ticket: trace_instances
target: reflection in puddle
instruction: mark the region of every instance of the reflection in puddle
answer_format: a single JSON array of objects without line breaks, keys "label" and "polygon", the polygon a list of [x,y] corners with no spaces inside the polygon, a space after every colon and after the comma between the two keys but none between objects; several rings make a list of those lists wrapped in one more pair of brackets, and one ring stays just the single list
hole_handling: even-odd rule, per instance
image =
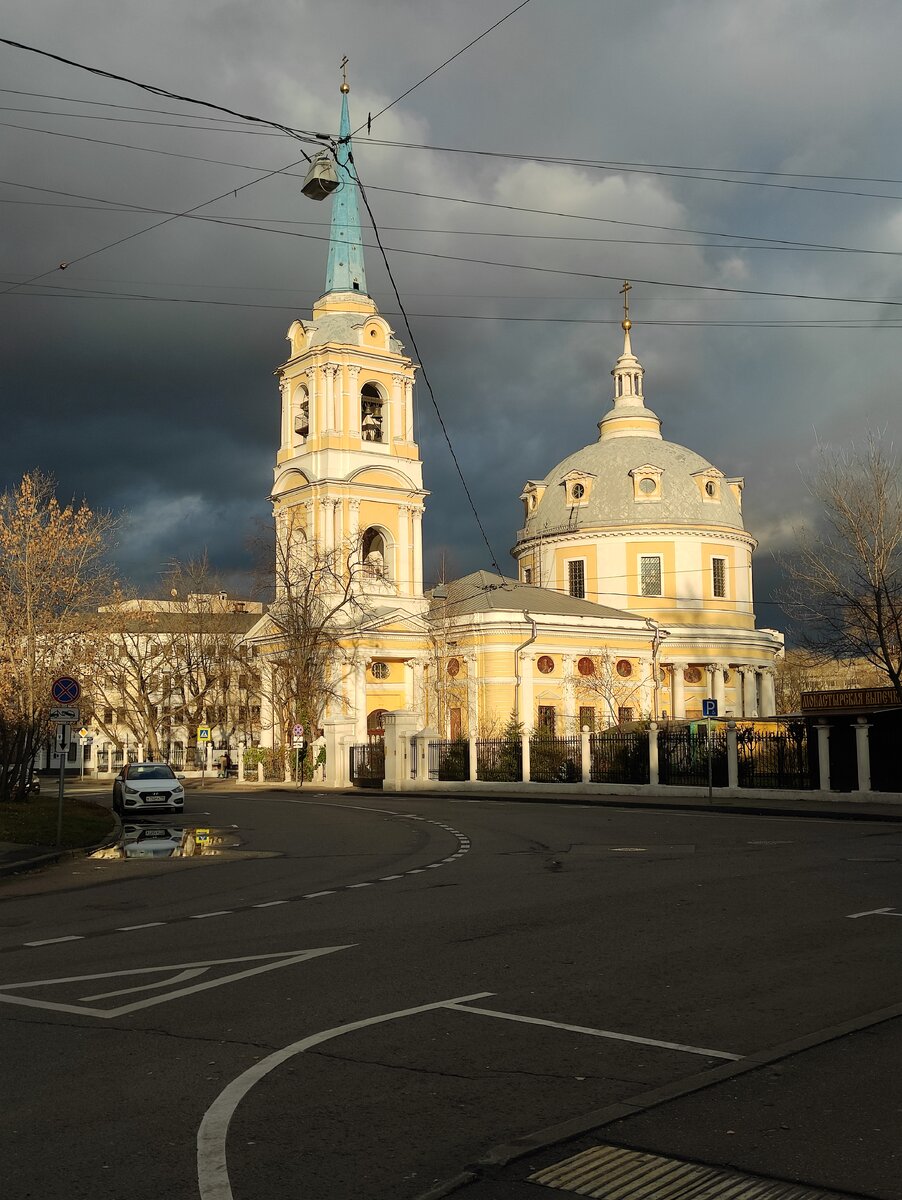
[{"label": "reflection in puddle", "polygon": [[94,852],[90,857],[94,859],[137,859],[215,856],[240,846],[241,840],[236,829],[219,829],[202,826],[191,826],[124,824],[122,837],[117,844]]}]

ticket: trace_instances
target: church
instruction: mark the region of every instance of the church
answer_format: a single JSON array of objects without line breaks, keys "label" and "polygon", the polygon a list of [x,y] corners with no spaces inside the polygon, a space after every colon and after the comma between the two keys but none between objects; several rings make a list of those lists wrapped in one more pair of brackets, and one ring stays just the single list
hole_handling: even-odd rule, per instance
[{"label": "church", "polygon": [[[774,664],[784,648],[780,632],[756,628],[752,581],[753,536],[743,527],[743,479],[728,475],[693,451],[662,437],[662,421],[648,405],[644,370],[632,347],[627,283],[624,287],[623,347],[613,367],[611,400],[600,399],[597,436],[538,478],[523,481],[523,525],[516,533],[510,577],[486,570],[424,590],[422,520],[428,494],[415,435],[414,386],[416,368],[367,289],[357,187],[349,161],[351,128],[344,82],[325,289],[308,319],[297,318],[288,329],[289,357],[278,369],[282,417],[272,492],[277,554],[330,564],[335,586],[350,603],[335,606],[341,628],[332,661],[333,685],[319,718],[335,759],[345,746],[379,735],[385,714],[402,710],[442,737],[495,736],[512,718],[526,729],[565,735],[643,720],[682,720],[701,716],[703,698],[714,698],[719,715],[750,719],[774,715]],[[262,664],[261,742],[272,747],[284,744],[294,718],[279,701],[280,629],[265,613],[246,637]]]}]

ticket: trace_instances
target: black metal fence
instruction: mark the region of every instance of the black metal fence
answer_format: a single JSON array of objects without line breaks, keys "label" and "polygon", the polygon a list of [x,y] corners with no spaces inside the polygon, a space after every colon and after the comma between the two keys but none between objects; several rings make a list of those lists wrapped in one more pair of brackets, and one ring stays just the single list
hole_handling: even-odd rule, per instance
[{"label": "black metal fence", "polygon": [[522,743],[518,740],[499,738],[497,739],[478,739],[476,744],[477,748],[477,772],[479,780],[497,782],[516,782],[522,780]]},{"label": "black metal fence", "polygon": [[581,740],[580,736],[554,737],[539,734],[530,738],[530,779],[535,782],[550,783],[581,783]]},{"label": "black metal fence", "polygon": [[374,739],[364,744],[357,744],[350,746],[350,776],[352,784],[357,787],[381,788],[385,775],[385,756],[384,741]]},{"label": "black metal fence", "polygon": [[[658,734],[659,782],[664,785],[706,787],[709,782],[709,748],[707,725],[699,723],[685,726],[660,728]],[[711,731],[710,755],[711,767],[711,780],[714,787],[724,787],[728,786],[727,734],[725,729],[714,726]]]},{"label": "black metal fence", "polygon": [[611,729],[591,735],[590,741],[590,778],[592,782],[648,784],[650,780],[649,757],[649,733],[644,730],[629,730]]},{"label": "black metal fence", "polygon": [[469,741],[465,739],[430,741],[428,748],[428,762],[429,778],[444,781],[469,781],[470,761],[470,752]]},{"label": "black metal fence", "polygon": [[783,731],[760,731],[751,727],[737,730],[738,780],[739,787],[809,789],[814,786],[810,770],[807,731],[802,723],[792,723]]}]

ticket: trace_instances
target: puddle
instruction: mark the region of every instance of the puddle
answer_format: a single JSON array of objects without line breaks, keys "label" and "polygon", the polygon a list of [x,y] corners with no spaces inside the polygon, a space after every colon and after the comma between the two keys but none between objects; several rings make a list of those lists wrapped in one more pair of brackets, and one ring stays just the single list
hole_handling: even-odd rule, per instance
[{"label": "puddle", "polygon": [[198,825],[183,826],[170,824],[123,824],[123,836],[117,844],[94,852],[90,857],[95,860],[151,859],[217,856],[238,848],[242,843],[237,828],[216,828]]}]

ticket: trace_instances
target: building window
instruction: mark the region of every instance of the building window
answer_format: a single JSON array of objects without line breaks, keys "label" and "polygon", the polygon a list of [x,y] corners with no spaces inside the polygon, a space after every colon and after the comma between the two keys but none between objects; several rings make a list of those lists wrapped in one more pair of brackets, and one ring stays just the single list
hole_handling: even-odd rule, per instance
[{"label": "building window", "polygon": [[388,678],[390,673],[388,664],[380,661],[378,662],[374,662],[371,667],[371,673],[374,679],[380,680],[384,680]]},{"label": "building window", "polygon": [[105,707],[103,711],[103,723],[110,726],[113,722],[113,709],[110,707]]},{"label": "building window", "polygon": [[621,723],[632,721],[634,718],[634,709],[631,707],[626,707],[622,706],[618,708],[618,722]]},{"label": "building window", "polygon": [[368,383],[361,388],[361,432],[362,440],[372,442],[380,442],[384,441],[383,432],[383,399],[378,389],[375,385]]},{"label": "building window", "polygon": [[363,560],[363,569],[365,577],[373,579],[387,579],[389,575],[387,563],[385,538],[377,528],[369,527],[361,536],[361,556]]},{"label": "building window", "polygon": [[651,477],[644,477],[640,479],[638,486],[641,493],[645,495],[651,495],[655,493],[657,489],[657,483],[655,479]]},{"label": "building window", "polygon": [[524,583],[528,584],[532,583],[532,567],[525,567],[523,574],[523,579]]},{"label": "building window", "polygon": [[619,659],[616,664],[616,672],[619,677],[624,678],[628,678],[632,675],[633,669],[631,662],[625,659]]},{"label": "building window", "polygon": [[662,565],[660,555],[640,556],[640,570],[641,596],[662,596]]},{"label": "building window", "polygon": [[537,662],[537,666],[540,673],[545,674],[550,674],[554,669],[554,659],[547,655],[541,655]]},{"label": "building window", "polygon": [[714,558],[712,561],[712,577],[713,595],[717,598],[724,598],[726,595],[726,560],[722,558]]},{"label": "building window", "polygon": [[710,498],[717,498],[717,484],[712,480],[708,480],[705,484],[705,493]]},{"label": "building window", "polygon": [[585,488],[583,484],[579,483],[572,484],[571,493],[571,497],[573,500],[578,501],[584,497],[585,493]]},{"label": "building window", "polygon": [[595,675],[595,663],[591,657],[585,656],[578,659],[577,667],[579,674],[584,677],[589,677]]},{"label": "building window", "polygon": [[579,710],[579,720],[580,730],[587,728],[591,732],[595,732],[595,711],[594,707],[588,706],[581,706]]},{"label": "building window", "polygon": [[367,733],[370,738],[379,738],[384,736],[384,716],[388,710],[382,709],[377,709],[369,713],[367,717]]},{"label": "building window", "polygon": [[295,394],[294,427],[294,433],[297,438],[304,440],[309,436],[309,397],[306,387],[300,386]]},{"label": "building window", "polygon": [[540,706],[538,708],[538,726],[539,730],[553,736],[555,732],[555,720],[556,710],[554,706]]},{"label": "building window", "polygon": [[579,598],[585,598],[585,564],[584,560],[570,560],[567,565],[568,567],[568,585],[569,593],[572,597]]}]

